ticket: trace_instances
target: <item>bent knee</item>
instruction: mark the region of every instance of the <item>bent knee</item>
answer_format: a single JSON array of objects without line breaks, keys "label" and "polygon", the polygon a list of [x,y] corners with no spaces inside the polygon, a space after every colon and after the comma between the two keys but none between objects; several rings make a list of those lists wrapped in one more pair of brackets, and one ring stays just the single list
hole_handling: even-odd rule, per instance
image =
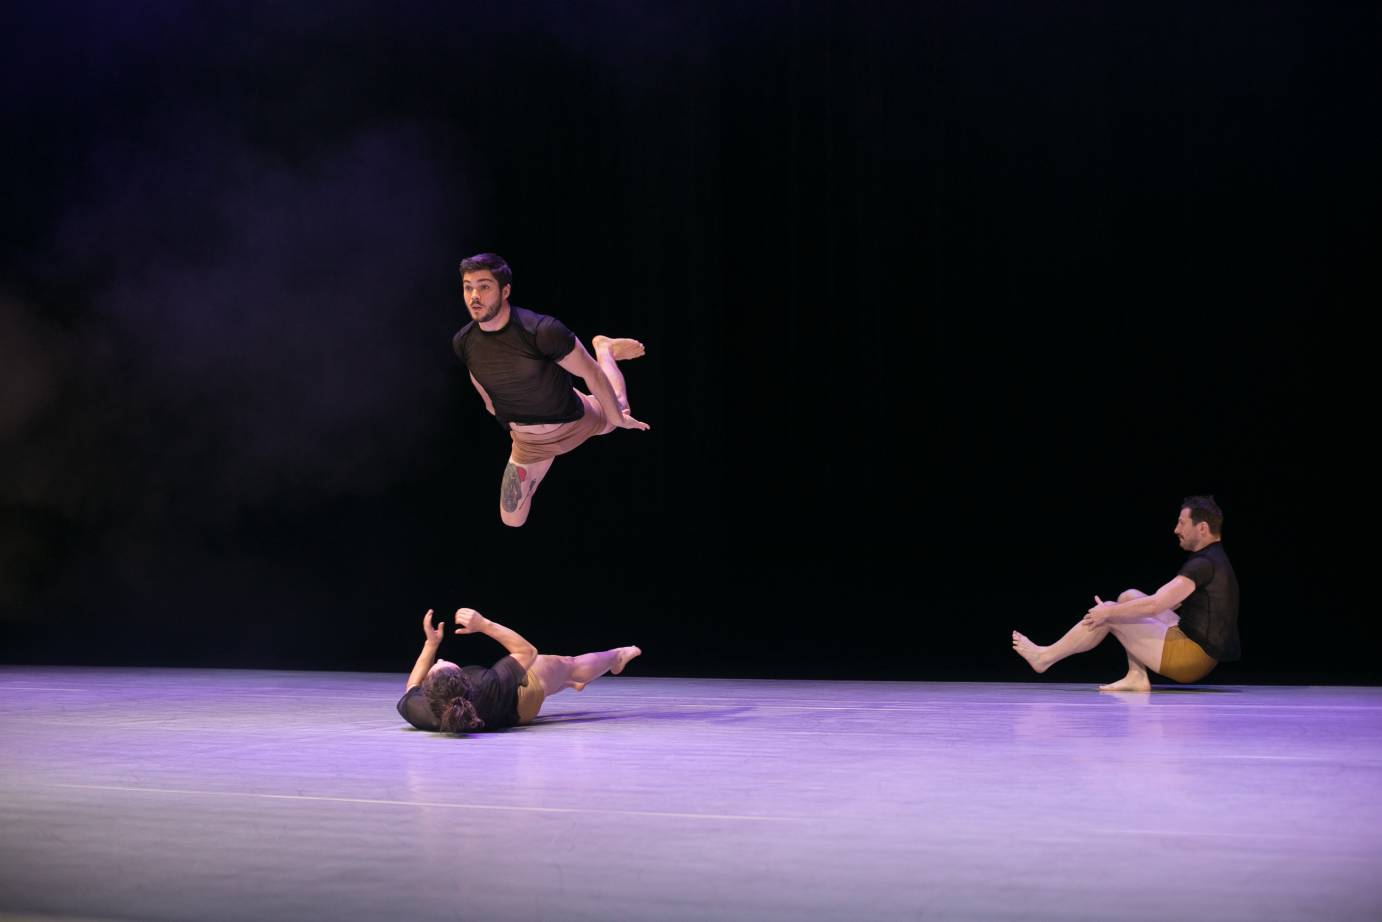
[{"label": "bent knee", "polygon": [[1146,597],[1146,593],[1136,589],[1127,589],[1119,595],[1117,601],[1121,603],[1137,599]]},{"label": "bent knee", "polygon": [[505,525],[516,528],[521,526],[526,522],[529,512],[529,508],[526,504],[513,512],[501,508],[500,513],[501,520]]}]

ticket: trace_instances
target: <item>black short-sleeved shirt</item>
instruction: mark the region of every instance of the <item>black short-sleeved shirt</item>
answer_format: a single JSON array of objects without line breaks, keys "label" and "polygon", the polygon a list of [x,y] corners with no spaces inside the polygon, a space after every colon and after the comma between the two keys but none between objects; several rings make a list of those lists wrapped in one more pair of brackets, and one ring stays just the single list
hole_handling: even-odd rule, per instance
[{"label": "black short-sleeved shirt", "polygon": [[[462,666],[462,672],[472,685],[471,701],[484,725],[483,729],[496,729],[517,725],[519,718],[517,711],[517,691],[525,682],[526,672],[513,656],[506,655],[489,668],[478,666]],[[440,720],[432,711],[420,685],[408,690],[397,704],[398,713],[417,729],[436,731],[440,729]]]},{"label": "black short-sleeved shirt", "polygon": [[1202,647],[1209,656],[1220,662],[1236,660],[1241,655],[1237,622],[1239,603],[1239,588],[1236,576],[1221,542],[1216,542],[1190,555],[1178,574],[1195,582],[1196,590],[1183,601],[1178,611],[1180,619],[1179,626],[1186,636]]},{"label": "black short-sleeved shirt", "polygon": [[557,319],[511,305],[509,321],[499,331],[487,332],[472,321],[455,334],[452,347],[470,372],[490,396],[498,422],[507,429],[507,423],[542,424],[570,422],[581,418],[585,408],[573,388],[571,375],[557,364],[575,349],[576,336]]}]

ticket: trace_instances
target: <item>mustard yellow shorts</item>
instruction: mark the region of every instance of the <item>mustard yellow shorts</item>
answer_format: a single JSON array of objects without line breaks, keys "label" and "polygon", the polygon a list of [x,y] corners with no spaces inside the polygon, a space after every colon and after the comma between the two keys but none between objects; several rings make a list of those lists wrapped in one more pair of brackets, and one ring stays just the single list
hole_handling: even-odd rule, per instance
[{"label": "mustard yellow shorts", "polygon": [[538,676],[531,669],[526,673],[523,684],[518,688],[517,709],[520,725],[529,724],[538,714],[545,699],[545,692]]},{"label": "mustard yellow shorts", "polygon": [[571,451],[592,437],[600,434],[606,424],[606,418],[602,407],[597,398],[577,392],[584,409],[580,419],[565,423],[527,426],[517,425],[511,427],[510,434],[512,446],[511,457],[514,462],[521,464],[532,464],[547,460]]},{"label": "mustard yellow shorts", "polygon": [[1179,627],[1173,626],[1166,633],[1160,666],[1155,671],[1159,674],[1180,683],[1195,682],[1207,675],[1217,664],[1201,647],[1183,633]]}]

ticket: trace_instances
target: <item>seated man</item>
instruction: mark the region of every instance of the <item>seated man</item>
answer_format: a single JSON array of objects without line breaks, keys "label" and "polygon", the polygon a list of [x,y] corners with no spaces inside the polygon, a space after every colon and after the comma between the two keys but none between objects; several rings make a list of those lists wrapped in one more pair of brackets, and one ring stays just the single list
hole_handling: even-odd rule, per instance
[{"label": "seated man", "polygon": [[529,642],[510,629],[488,619],[473,609],[463,608],[455,612],[456,634],[483,633],[497,641],[509,652],[492,667],[472,666],[462,667],[436,657],[444,632],[444,622],[433,626],[431,609],[423,618],[425,644],[406,683],[405,694],[396,705],[400,715],[417,729],[459,733],[482,729],[496,729],[529,723],[536,717],[545,698],[570,687],[580,692],[586,684],[607,672],[617,674],[642,651],[634,645],[574,657],[539,654]]},{"label": "seated man", "polygon": [[1192,553],[1175,577],[1150,596],[1131,588],[1120,595],[1117,602],[1105,602],[1095,595],[1095,604],[1071,630],[1050,646],[1038,646],[1021,633],[1013,631],[1013,647],[1039,674],[1067,656],[1093,649],[1111,632],[1125,648],[1130,669],[1123,679],[1099,688],[1108,691],[1149,691],[1148,669],[1180,683],[1200,681],[1220,662],[1237,660],[1240,652],[1237,625],[1240,588],[1221,541],[1222,512],[1211,495],[1185,498],[1174,530],[1183,549]]}]

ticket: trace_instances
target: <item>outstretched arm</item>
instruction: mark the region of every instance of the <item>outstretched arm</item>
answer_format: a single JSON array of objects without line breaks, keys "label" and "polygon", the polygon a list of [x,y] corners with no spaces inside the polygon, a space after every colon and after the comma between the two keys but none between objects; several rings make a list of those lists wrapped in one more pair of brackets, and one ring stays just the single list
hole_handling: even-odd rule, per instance
[{"label": "outstretched arm", "polygon": [[1196,583],[1182,575],[1178,575],[1152,595],[1123,602],[1105,602],[1095,595],[1095,606],[1090,609],[1083,620],[1085,624],[1096,627],[1106,623],[1122,623],[1136,621],[1162,611],[1174,609],[1195,591]]},{"label": "outstretched arm", "polygon": [[538,652],[534,646],[516,632],[489,619],[472,609],[462,608],[456,612],[456,622],[462,626],[456,629],[456,634],[481,633],[487,635],[502,645],[518,662],[524,671],[528,670],[535,662]]},{"label": "outstretched arm", "polygon": [[581,378],[602,406],[607,420],[618,428],[649,429],[649,425],[634,418],[622,407],[612,385],[601,366],[589,353],[581,341],[576,339],[575,347],[557,364],[570,373]]},{"label": "outstretched arm", "polygon": [[419,656],[407,680],[405,691],[421,684],[437,658],[437,652],[444,635],[444,622],[438,624],[434,627],[432,622],[433,612],[430,608],[423,619],[423,628],[427,639]]}]

